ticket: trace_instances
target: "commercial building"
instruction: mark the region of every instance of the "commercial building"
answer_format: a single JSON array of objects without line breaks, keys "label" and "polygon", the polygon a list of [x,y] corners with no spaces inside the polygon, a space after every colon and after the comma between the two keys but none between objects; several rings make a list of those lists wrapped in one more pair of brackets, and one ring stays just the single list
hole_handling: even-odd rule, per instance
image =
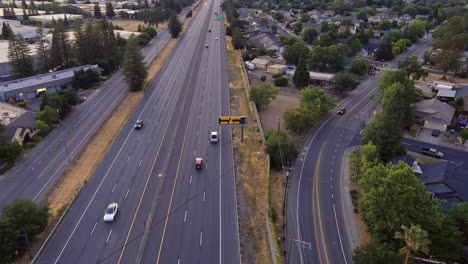
[{"label": "commercial building", "polygon": [[82,15],[68,14],[50,14],[48,15],[42,15],[30,16],[29,19],[39,21],[43,23],[52,22],[52,20],[58,21],[56,20],[60,19],[64,19],[66,15],[68,21],[76,20],[77,19],[81,20],[82,19]]},{"label": "commercial building", "polygon": [[72,88],[72,81],[75,71],[82,69],[85,70],[91,69],[99,72],[103,71],[96,65],[85,65],[83,66],[77,67],[60,71],[38,75],[7,82],[0,83],[0,101],[5,102],[14,102],[33,99],[38,97],[44,93],[54,93],[60,90]]}]

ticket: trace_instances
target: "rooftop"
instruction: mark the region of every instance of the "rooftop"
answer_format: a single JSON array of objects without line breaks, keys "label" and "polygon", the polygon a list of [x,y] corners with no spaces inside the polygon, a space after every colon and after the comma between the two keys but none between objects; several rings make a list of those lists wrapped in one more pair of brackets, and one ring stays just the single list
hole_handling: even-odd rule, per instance
[{"label": "rooftop", "polygon": [[452,119],[455,112],[455,109],[449,105],[435,98],[428,100],[424,100],[414,104],[414,110],[415,114],[422,116],[428,121],[442,123],[449,125]]}]

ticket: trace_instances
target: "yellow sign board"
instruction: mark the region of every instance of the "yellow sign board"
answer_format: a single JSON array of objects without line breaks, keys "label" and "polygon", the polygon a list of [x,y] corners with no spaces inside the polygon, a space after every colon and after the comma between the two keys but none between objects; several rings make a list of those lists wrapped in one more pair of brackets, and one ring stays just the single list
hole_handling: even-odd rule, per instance
[{"label": "yellow sign board", "polygon": [[219,117],[219,124],[225,125],[228,124],[245,124],[246,122],[246,117],[244,116],[229,116],[227,117]]}]

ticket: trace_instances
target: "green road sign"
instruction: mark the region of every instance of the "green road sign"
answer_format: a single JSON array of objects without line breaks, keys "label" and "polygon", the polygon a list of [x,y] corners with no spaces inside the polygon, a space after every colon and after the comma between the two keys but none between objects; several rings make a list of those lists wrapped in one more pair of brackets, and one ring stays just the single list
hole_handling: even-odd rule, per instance
[{"label": "green road sign", "polygon": [[224,19],[224,16],[222,15],[216,15],[216,18],[219,19]]}]

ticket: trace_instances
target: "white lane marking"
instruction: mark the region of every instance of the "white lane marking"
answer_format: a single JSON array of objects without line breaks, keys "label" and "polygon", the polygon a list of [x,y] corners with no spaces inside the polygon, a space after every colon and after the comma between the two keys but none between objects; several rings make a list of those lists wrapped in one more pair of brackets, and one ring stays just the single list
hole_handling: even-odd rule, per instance
[{"label": "white lane marking", "polygon": [[199,133],[198,129],[196,134],[197,136],[198,138]]},{"label": "white lane marking", "polygon": [[129,189],[130,190],[129,188],[127,191],[124,199],[126,199],[129,193]]},{"label": "white lane marking", "polygon": [[128,163],[131,157],[131,155],[130,155],[127,160],[127,164]]},{"label": "white lane marking", "polygon": [[[345,264],[347,264],[347,261],[345,255],[342,241],[340,233],[340,230],[337,222],[337,218],[336,211],[334,203],[333,202],[333,206],[335,221],[339,237],[341,248]],[[332,193],[332,197],[333,199],[333,195]]]},{"label": "white lane marking", "polygon": [[333,192],[331,195],[332,199],[334,198]]},{"label": "white lane marking", "polygon": [[207,171],[208,167],[208,162],[206,162],[205,164],[205,168]]},{"label": "white lane marking", "polygon": [[330,188],[333,189],[333,185],[330,185]]},{"label": "white lane marking", "polygon": [[203,234],[201,231],[200,236],[200,242],[199,244],[201,247],[203,238]]},{"label": "white lane marking", "polygon": [[140,135],[137,140],[138,141],[140,141],[141,135]]},{"label": "white lane marking", "polygon": [[336,146],[336,148],[340,145],[337,143]]},{"label": "white lane marking", "polygon": [[112,193],[113,193],[115,189],[117,184],[115,182],[114,188],[113,186]]},{"label": "white lane marking", "polygon": [[191,174],[189,184],[193,183],[192,182],[192,176]]},{"label": "white lane marking", "polygon": [[335,155],[333,155],[333,159],[335,159]]},{"label": "white lane marking", "polygon": [[203,195],[203,202],[205,202],[206,194],[206,192],[204,192]]},{"label": "white lane marking", "polygon": [[150,138],[148,142],[149,144],[151,142],[152,138]]},{"label": "white lane marking", "polygon": [[185,210],[184,218],[184,222],[186,222],[187,216],[187,210]]},{"label": "white lane marking", "polygon": [[142,160],[140,160],[138,167],[140,167],[142,163]]},{"label": "white lane marking", "polygon": [[331,166],[335,165],[334,164],[333,160],[331,163]]},{"label": "white lane marking", "polygon": [[93,227],[91,231],[90,235],[92,235],[94,231],[97,224],[97,222],[96,222]]},{"label": "white lane marking", "polygon": [[178,258],[178,260],[177,264],[180,264],[180,258]]},{"label": "white lane marking", "polygon": [[332,177],[330,177],[330,181],[332,181]]},{"label": "white lane marking", "polygon": [[334,151],[336,154],[337,150],[336,147]]},{"label": "white lane marking", "polygon": [[194,158],[196,154],[196,150],[194,150],[193,156]]},{"label": "white lane marking", "polygon": [[107,244],[112,232],[112,229],[111,229],[108,235],[106,240],[106,244]]}]

